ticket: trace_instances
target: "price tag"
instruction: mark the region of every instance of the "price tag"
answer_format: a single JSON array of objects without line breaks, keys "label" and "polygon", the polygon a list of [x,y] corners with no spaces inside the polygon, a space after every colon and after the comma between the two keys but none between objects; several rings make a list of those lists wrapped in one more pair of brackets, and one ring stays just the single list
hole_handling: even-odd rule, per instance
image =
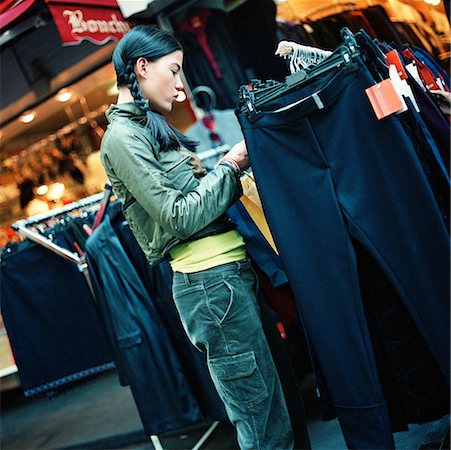
[{"label": "price tag", "polygon": [[379,83],[366,89],[365,92],[369,99],[378,120],[380,120],[392,114],[400,112],[404,109],[405,103],[400,97],[390,79],[387,79]]}]

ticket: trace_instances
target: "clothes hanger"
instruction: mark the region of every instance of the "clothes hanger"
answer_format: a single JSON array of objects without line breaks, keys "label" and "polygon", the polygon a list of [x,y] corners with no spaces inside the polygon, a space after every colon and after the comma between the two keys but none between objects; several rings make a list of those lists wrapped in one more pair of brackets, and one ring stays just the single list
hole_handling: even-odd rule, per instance
[{"label": "clothes hanger", "polygon": [[302,68],[307,68],[312,65],[316,65],[323,61],[332,54],[332,52],[320,49],[315,47],[298,44],[299,43],[288,41],[280,41],[275,54],[285,59],[289,59],[290,73],[292,74],[298,71]]},{"label": "clothes hanger", "polygon": [[286,77],[285,82],[275,82],[271,79],[269,83],[256,82],[252,81],[250,85],[240,87],[239,96],[241,113],[247,113],[250,121],[254,122],[259,119],[262,115],[258,108],[267,103],[289,92],[301,87],[320,75],[336,68],[341,67],[347,73],[357,70],[359,64],[353,59],[360,55],[360,50],[354,35],[346,26],[341,31],[344,43],[321,63],[316,66],[311,66],[307,68],[303,68],[296,72]]}]

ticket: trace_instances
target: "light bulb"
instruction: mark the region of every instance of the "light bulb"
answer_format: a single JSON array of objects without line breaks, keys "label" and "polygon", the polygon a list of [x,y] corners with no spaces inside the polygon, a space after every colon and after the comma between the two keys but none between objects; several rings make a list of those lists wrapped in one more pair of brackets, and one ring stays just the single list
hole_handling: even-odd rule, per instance
[{"label": "light bulb", "polygon": [[57,95],[56,97],[58,101],[63,103],[66,102],[71,99],[72,95],[72,93],[67,89],[62,89]]},{"label": "light bulb", "polygon": [[29,123],[35,119],[36,113],[33,111],[28,111],[23,114],[20,119],[22,122],[26,124]]}]

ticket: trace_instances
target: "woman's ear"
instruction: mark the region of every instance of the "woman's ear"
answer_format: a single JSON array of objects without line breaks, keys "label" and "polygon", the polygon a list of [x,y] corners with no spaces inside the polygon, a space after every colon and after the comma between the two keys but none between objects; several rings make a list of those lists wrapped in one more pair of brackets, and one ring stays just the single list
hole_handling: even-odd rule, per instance
[{"label": "woman's ear", "polygon": [[143,57],[139,57],[141,58],[138,58],[135,64],[135,71],[138,76],[142,78],[146,78],[148,74],[148,61]]}]

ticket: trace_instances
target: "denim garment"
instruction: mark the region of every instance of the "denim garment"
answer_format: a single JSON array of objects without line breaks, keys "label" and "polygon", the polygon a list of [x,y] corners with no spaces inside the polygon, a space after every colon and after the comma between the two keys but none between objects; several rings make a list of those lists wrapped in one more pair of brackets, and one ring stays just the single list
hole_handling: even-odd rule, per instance
[{"label": "denim garment", "polygon": [[192,425],[204,419],[196,398],[189,384],[163,321],[150,295],[125,251],[111,223],[111,215],[106,215],[100,225],[87,240],[86,251],[87,261],[90,268],[91,279],[105,327],[115,352],[115,359],[122,376],[121,381],[128,381],[146,435],[160,434]]},{"label": "denim garment", "polygon": [[[62,392],[76,381],[81,381],[115,367],[111,348],[104,332],[100,316],[83,274],[78,269],[76,265],[53,252],[27,239],[19,243],[9,242],[2,251],[0,265],[0,289],[1,311],[17,367],[24,395],[29,397],[46,392]],[[54,236],[54,242],[62,246],[67,231],[63,231]]]},{"label": "denim garment", "polygon": [[192,274],[174,273],[173,284],[173,293],[175,302],[185,329],[191,341],[199,350],[207,352],[208,366],[215,386],[224,403],[230,420],[237,427],[238,441],[241,449],[260,449],[277,450],[293,448],[293,437],[288,412],[280,383],[262,327],[260,312],[255,293],[257,286],[255,274],[247,260],[225,264]]}]

